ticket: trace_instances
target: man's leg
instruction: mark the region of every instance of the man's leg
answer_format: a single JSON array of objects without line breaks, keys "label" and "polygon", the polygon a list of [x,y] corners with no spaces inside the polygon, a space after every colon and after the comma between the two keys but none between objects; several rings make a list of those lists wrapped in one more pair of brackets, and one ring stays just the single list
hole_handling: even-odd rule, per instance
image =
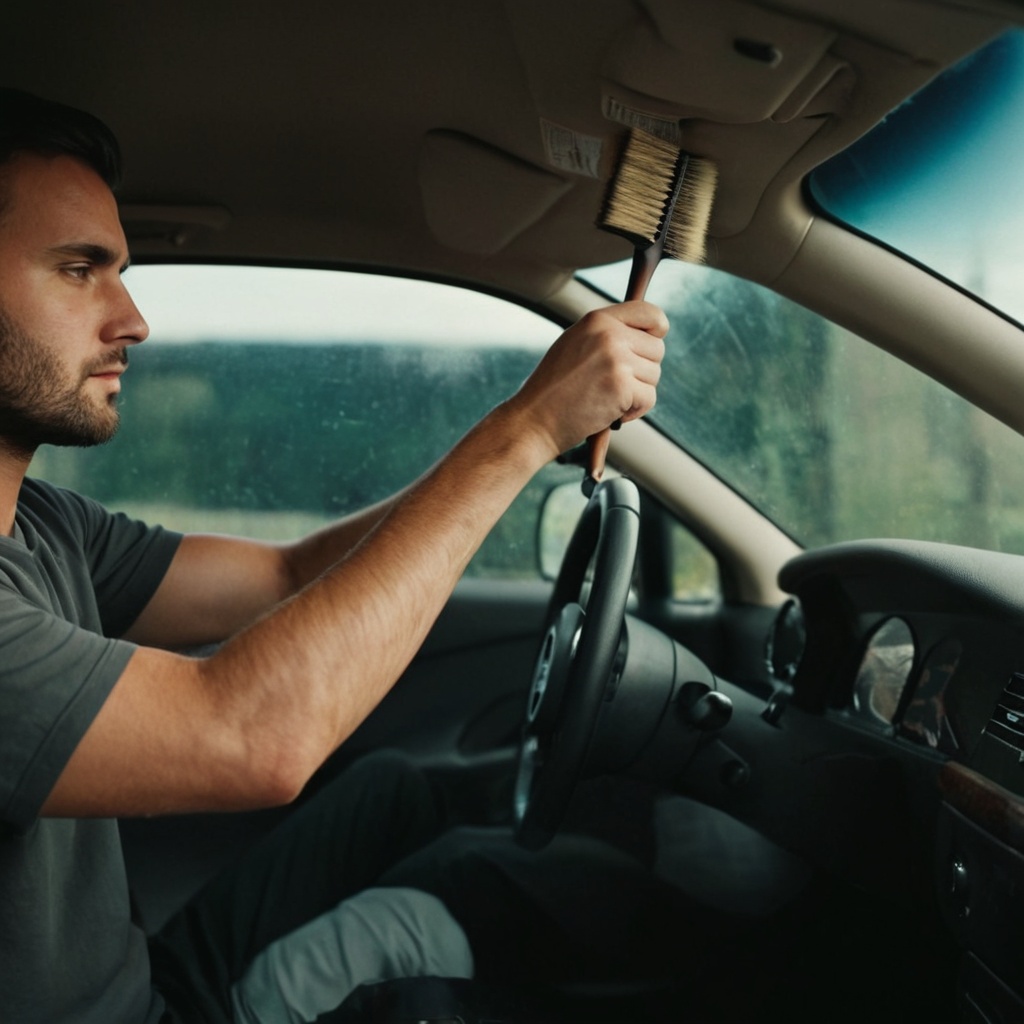
[{"label": "man's leg", "polygon": [[415,978],[427,976],[472,978],[473,960],[466,936],[438,898],[413,889],[370,889],[344,900],[336,908],[277,940],[255,958],[244,975],[231,989],[235,1023],[243,1024],[307,1024],[338,1008],[346,997],[360,985],[398,978]]},{"label": "man's leg", "polygon": [[382,874],[379,885],[409,886],[438,895],[465,931],[473,951],[476,975],[482,982],[492,984],[648,980],[677,973],[682,955],[696,966],[716,939],[722,937],[724,920],[660,879],[642,862],[594,837],[559,833],[547,848],[533,853],[518,846],[506,829],[455,829]]},{"label": "man's leg", "polygon": [[376,885],[381,872],[430,841],[441,827],[433,793],[423,775],[400,755],[386,753],[369,756],[347,770],[249,851],[238,864],[213,880],[150,944],[155,984],[173,1006],[180,1006],[195,1019],[213,1022],[231,1021],[231,991],[259,954],[281,938],[335,909],[346,898]]}]

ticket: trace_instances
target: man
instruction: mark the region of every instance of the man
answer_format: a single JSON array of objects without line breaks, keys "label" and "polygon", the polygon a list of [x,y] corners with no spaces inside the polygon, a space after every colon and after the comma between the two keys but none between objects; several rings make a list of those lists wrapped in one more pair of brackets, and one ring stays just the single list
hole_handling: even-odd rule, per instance
[{"label": "man", "polygon": [[[542,464],[617,419],[632,420],[653,407],[667,324],[660,309],[634,302],[589,315],[562,335],[518,392],[484,418],[430,471],[399,495],[289,546],[174,534],[108,514],[92,502],[25,477],[38,444],[100,444],[118,429],[117,399],[129,348],[144,341],[149,330],[121,281],[129,256],[113,193],[120,169],[116,141],[94,117],[11,90],[0,90],[0,817],[0,1016],[4,1021],[147,1022],[166,1020],[313,1020],[339,1003],[352,985],[384,973],[436,973],[469,968],[461,932],[437,900],[407,889],[375,890],[348,900],[432,834],[430,798],[419,777],[388,761],[299,811],[290,832],[255,851],[244,868],[216,884],[149,949],[131,920],[115,819],[119,816],[254,808],[288,803],[387,692],[418,648],[474,551],[513,498]],[[198,660],[173,651],[222,640],[215,654]],[[309,984],[288,987],[295,961]],[[350,950],[370,951],[370,963],[351,963]]]}]

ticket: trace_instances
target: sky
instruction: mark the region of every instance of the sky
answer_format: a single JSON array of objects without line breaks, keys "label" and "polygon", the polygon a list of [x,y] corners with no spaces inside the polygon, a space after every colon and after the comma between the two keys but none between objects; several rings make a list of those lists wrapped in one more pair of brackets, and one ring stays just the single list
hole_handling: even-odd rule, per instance
[{"label": "sky", "polygon": [[457,345],[479,345],[482,339],[539,348],[549,346],[559,329],[545,318],[507,302],[464,289],[432,283],[345,272],[275,268],[186,265],[136,265],[127,270],[125,283],[149,324],[153,341],[175,342],[217,339],[256,341],[332,341],[415,340]]},{"label": "sky", "polygon": [[942,76],[902,106],[869,135],[813,175],[812,191],[833,214],[914,258],[980,296],[1019,321],[1024,322],[1024,31],[1011,31]]}]

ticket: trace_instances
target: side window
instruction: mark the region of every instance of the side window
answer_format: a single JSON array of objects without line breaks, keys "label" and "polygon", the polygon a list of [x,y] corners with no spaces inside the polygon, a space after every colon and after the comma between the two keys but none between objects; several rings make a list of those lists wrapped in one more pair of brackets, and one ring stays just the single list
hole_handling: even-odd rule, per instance
[{"label": "side window", "polygon": [[[511,303],[460,289],[417,281],[324,271],[202,266],[141,266],[130,269],[126,282],[152,329],[149,341],[132,350],[121,399],[122,427],[111,444],[91,449],[40,449],[31,473],[95,497],[109,507],[180,530],[225,532],[267,539],[290,539],[393,493],[423,472],[479,418],[518,387],[559,331],[552,323]],[[469,574],[513,578],[538,577],[537,526],[541,502],[553,484],[579,472],[552,464],[539,474],[496,528],[471,565]]]},{"label": "side window", "polygon": [[672,522],[669,529],[671,577],[671,597],[677,601],[689,603],[706,603],[717,600],[721,595],[720,581],[717,563],[710,551],[688,530],[678,522]]}]

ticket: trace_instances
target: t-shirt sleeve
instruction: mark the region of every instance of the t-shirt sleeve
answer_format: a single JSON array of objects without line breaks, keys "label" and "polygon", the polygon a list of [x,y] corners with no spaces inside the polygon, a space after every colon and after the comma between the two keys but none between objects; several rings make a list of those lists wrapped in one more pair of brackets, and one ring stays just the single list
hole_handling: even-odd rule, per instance
[{"label": "t-shirt sleeve", "polygon": [[38,481],[26,481],[19,506],[35,530],[31,557],[10,549],[0,580],[0,819],[14,827],[27,826],[36,816],[59,775],[124,670],[136,647],[117,638],[129,628],[162,581],[181,540],[178,534],[111,513],[92,500]]},{"label": "t-shirt sleeve", "polygon": [[61,505],[66,521],[75,522],[90,568],[90,572],[105,636],[120,637],[129,629],[155,592],[167,571],[182,539],[181,534],[133,519],[122,513],[112,513],[97,502],[73,492],[54,489],[52,498]]},{"label": "t-shirt sleeve", "polygon": [[0,657],[4,658],[2,699],[0,707],[0,819],[18,828],[33,821],[70,757],[130,659],[136,647],[126,642],[102,637],[28,603],[4,587],[0,591]]}]

